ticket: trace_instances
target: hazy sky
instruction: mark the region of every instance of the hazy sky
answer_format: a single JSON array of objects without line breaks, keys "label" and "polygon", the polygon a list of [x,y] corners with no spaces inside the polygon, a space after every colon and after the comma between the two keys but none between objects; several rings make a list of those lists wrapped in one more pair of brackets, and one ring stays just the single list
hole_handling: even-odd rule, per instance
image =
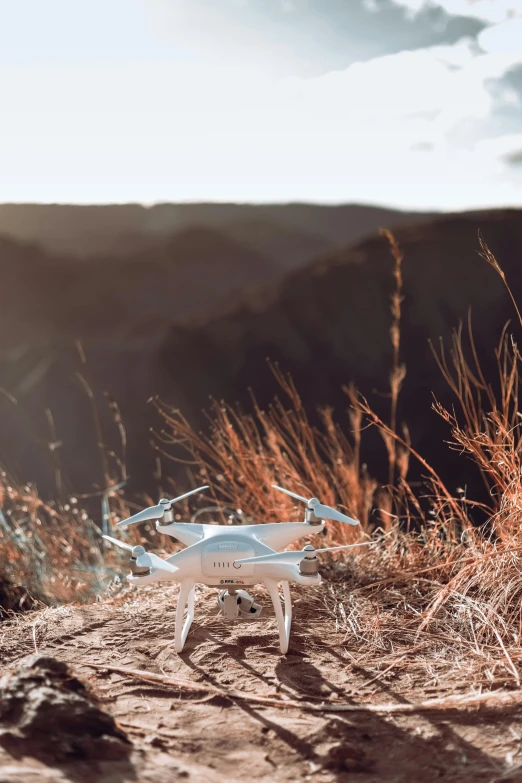
[{"label": "hazy sky", "polygon": [[368,202],[411,208],[459,209],[492,205],[522,205],[522,0],[0,0],[0,201],[41,201],[46,202],[263,201]]}]

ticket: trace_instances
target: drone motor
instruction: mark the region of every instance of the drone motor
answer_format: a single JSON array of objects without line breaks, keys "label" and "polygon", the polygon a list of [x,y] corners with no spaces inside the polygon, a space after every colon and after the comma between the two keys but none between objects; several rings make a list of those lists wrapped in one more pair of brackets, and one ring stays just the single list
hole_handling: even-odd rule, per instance
[{"label": "drone motor", "polygon": [[130,561],[130,571],[133,576],[145,576],[150,575],[151,569],[149,565],[138,565],[137,561],[139,557],[143,556],[146,551],[143,546],[135,546],[132,551]]},{"label": "drone motor", "polygon": [[316,576],[319,572],[319,562],[317,557],[315,548],[311,545],[306,545],[303,550],[304,557],[299,564],[299,571],[302,576]]}]

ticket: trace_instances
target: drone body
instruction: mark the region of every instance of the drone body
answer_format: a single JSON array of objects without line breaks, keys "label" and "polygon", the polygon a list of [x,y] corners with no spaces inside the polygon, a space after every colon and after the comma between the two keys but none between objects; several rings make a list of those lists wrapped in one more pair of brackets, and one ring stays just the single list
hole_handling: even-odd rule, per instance
[{"label": "drone body", "polygon": [[[279,632],[280,648],[284,655],[288,650],[292,612],[289,584],[314,585],[320,584],[317,553],[346,548],[350,545],[317,550],[309,545],[301,551],[281,552],[277,550],[324,529],[325,523],[317,514],[355,525],[360,523],[328,507],[323,506],[315,499],[307,500],[283,490],[308,504],[304,522],[235,526],[174,522],[172,505],[179,500],[207,487],[203,487],[174,500],[160,501],[159,505],[141,512],[118,525],[124,527],[135,522],[156,519],[156,530],[180,541],[187,548],[163,560],[140,546],[135,547],[105,535],[106,540],[131,551],[131,573],[127,578],[130,583],[139,585],[162,581],[179,582],[180,588],[175,623],[175,651],[182,652],[194,615],[195,583],[220,588],[218,604],[228,619],[256,619],[261,613],[261,607],[255,603],[244,588],[263,583],[272,599]],[[278,583],[282,585],[284,612],[279,592]]]}]

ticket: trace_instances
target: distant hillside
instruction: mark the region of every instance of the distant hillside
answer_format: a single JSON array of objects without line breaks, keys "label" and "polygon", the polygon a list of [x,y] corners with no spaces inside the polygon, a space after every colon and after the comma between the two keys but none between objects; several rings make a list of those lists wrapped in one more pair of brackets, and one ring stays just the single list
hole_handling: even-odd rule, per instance
[{"label": "distant hillside", "polygon": [[[273,260],[274,223],[242,220],[228,233],[204,223],[165,237],[158,233],[145,244],[131,241],[125,255],[107,254],[77,259],[4,238],[0,242],[0,458],[22,479],[34,479],[45,493],[53,487],[50,434],[45,408],[52,409],[66,473],[75,492],[89,491],[102,478],[89,400],[74,373],[79,369],[92,380],[95,390],[108,390],[120,404],[128,434],[128,463],[134,490],[150,485],[152,462],[148,446],[150,425],[157,423],[146,401],[155,393],[182,409],[196,425],[205,425],[202,409],[208,407],[209,394],[249,406],[248,386],[265,405],[277,390],[264,359],[270,357],[292,372],[309,410],[330,403],[342,414],[348,403],[340,387],[353,379],[384,413],[388,402],[373,391],[385,393],[390,362],[389,307],[392,263],[386,242],[373,231],[365,241],[324,254],[322,241],[305,241],[301,248],[317,248],[319,259],[306,264],[295,255],[286,268]],[[410,423],[415,444],[437,459],[446,431],[430,409],[432,389],[443,400],[446,393],[427,345],[427,338],[446,337],[472,305],[477,342],[490,350],[512,308],[498,277],[477,254],[479,227],[506,270],[516,294],[522,299],[522,279],[518,271],[522,249],[522,213],[509,210],[443,217],[395,230],[404,250],[405,293],[402,350],[409,369],[399,413]],[[288,206],[286,216],[320,215],[324,231],[337,243],[345,209]],[[311,220],[295,234],[289,220],[284,231],[289,248],[297,248]],[[117,445],[117,431],[105,406],[102,413],[111,445]],[[372,440],[367,462],[377,465],[382,448]],[[461,467],[457,457],[443,465],[453,475]],[[84,368],[75,345],[81,339],[88,363]],[[154,215],[162,226],[162,207]]]},{"label": "distant hillside", "polygon": [[[68,256],[53,255],[34,245],[24,245],[0,238],[0,390],[0,459],[25,480],[29,477],[48,487],[51,462],[46,447],[49,437],[45,409],[56,411],[58,427],[71,450],[71,474],[74,486],[100,477],[88,400],[73,376],[80,363],[75,341],[80,340],[85,347],[95,388],[110,390],[123,408],[133,444],[147,442],[150,423],[144,416],[145,400],[158,389],[158,347],[174,324],[206,320],[217,310],[234,307],[251,291],[275,282],[283,273],[273,261],[213,229],[193,227],[168,238],[156,238],[146,250],[137,249],[123,257],[97,257],[72,261]],[[15,408],[9,399],[13,397],[19,401]]]},{"label": "distant hillside", "polygon": [[0,302],[3,308],[0,319],[13,318],[12,326],[0,335],[0,348],[23,342],[26,331],[32,327],[37,329],[40,337],[45,334],[61,339],[113,339],[131,335],[137,336],[150,325],[173,324],[208,319],[216,311],[246,295],[250,289],[271,284],[282,276],[282,272],[272,260],[212,229],[195,227],[165,239],[158,239],[146,249],[133,250],[124,257],[95,257],[72,263],[70,257],[54,255],[42,251],[35,245],[22,245],[0,238],[0,266],[3,282],[0,292]]},{"label": "distant hillside", "polygon": [[[249,405],[249,386],[263,406],[269,403],[277,389],[266,364],[266,357],[279,362],[282,368],[291,372],[309,411],[322,404],[334,405],[341,413],[348,405],[341,386],[354,380],[384,415],[387,409],[388,374],[391,363],[389,298],[392,284],[392,262],[386,240],[377,237],[330,255],[292,276],[253,302],[197,328],[175,328],[161,347],[161,361],[166,375],[169,367],[186,367],[183,384],[179,389],[172,388],[167,396],[193,420],[199,420],[201,408],[208,406],[208,395]],[[479,228],[505,270],[517,298],[522,302],[522,211],[508,210],[444,217],[429,223],[400,229],[395,233],[405,253],[402,352],[408,371],[399,413],[411,426],[414,444],[439,466],[450,480],[462,481],[457,471],[464,467],[458,457],[447,458],[447,447],[441,444],[448,434],[438,417],[430,411],[432,393],[450,405],[451,399],[432,356],[427,340],[443,338],[448,346],[451,331],[471,308],[476,342],[493,378],[495,371],[493,350],[504,322],[513,316],[513,308],[498,276],[477,254]],[[367,457],[369,462],[378,460],[373,451]]]},{"label": "distant hillside", "polygon": [[330,249],[357,241],[375,232],[382,225],[394,227],[426,219],[426,215],[361,205],[325,206],[298,204],[275,205],[197,204],[159,204],[149,207],[136,204],[99,206],[8,204],[0,205],[0,234],[19,241],[39,244],[48,252],[73,257],[126,255],[138,249],[146,249],[157,241],[195,226],[214,229],[245,246],[265,255],[284,268],[294,268]]}]

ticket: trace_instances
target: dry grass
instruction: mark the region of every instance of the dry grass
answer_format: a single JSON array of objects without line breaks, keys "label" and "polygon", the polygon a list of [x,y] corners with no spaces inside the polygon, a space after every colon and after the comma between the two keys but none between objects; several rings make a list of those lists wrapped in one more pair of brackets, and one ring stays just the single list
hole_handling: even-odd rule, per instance
[{"label": "dry grass", "polygon": [[[426,682],[457,673],[481,687],[510,682],[519,685],[522,656],[522,564],[521,417],[518,410],[520,355],[515,341],[505,330],[496,351],[499,377],[493,382],[484,378],[470,328],[466,346],[462,328],[456,330],[448,356],[441,345],[434,356],[456,399],[451,412],[435,402],[434,407],[452,430],[453,446],[471,458],[490,493],[490,503],[481,507],[490,521],[479,529],[470,522],[470,512],[479,505],[463,491],[453,496],[435,471],[411,446],[407,429],[397,427],[397,402],[406,371],[400,360],[400,327],[402,292],[402,255],[393,237],[387,233],[393,255],[395,288],[391,298],[393,363],[390,373],[390,421],[381,420],[352,386],[345,388],[350,405],[347,432],[336,421],[331,409],[321,411],[321,426],[313,427],[291,379],[275,366],[271,366],[284,395],[264,411],[253,400],[252,413],[247,415],[222,402],[215,402],[209,415],[210,435],[195,432],[180,412],[156,401],[165,426],[158,435],[161,451],[184,463],[193,481],[210,483],[210,503],[234,510],[236,519],[262,521],[302,519],[302,507],[271,488],[276,483],[340,508],[361,521],[360,529],[329,522],[325,539],[330,544],[372,540],[376,543],[346,556],[340,553],[328,564],[329,586],[308,598],[330,616],[359,665],[378,666],[383,673],[398,666]],[[102,561],[98,528],[76,503],[53,508],[42,503],[30,487],[24,493],[8,487],[4,476],[0,499],[0,549],[7,577],[18,582],[25,573],[25,586],[41,595],[64,601],[99,589]],[[390,461],[389,486],[380,488],[360,459],[361,439],[368,424],[379,428]],[[106,504],[111,493],[115,496],[107,514],[117,516],[124,510],[121,486],[105,460],[106,489],[101,494]],[[408,483],[409,460],[419,460],[426,476],[422,500]],[[506,279],[486,245],[481,248],[491,266]],[[61,567],[63,580],[56,580]]]},{"label": "dry grass", "polygon": [[51,502],[44,502],[33,485],[18,486],[5,471],[0,474],[0,616],[41,603],[52,604],[91,599],[104,592],[117,577],[119,556],[107,549],[100,536],[128,512],[128,506],[123,494],[126,478],[125,460],[126,436],[118,406],[111,398],[107,400],[120,440],[120,454],[107,446],[103,435],[98,408],[99,404],[88,378],[88,372],[82,346],[77,344],[82,370],[77,373],[77,379],[90,403],[93,427],[99,451],[103,478],[102,488],[87,495],[67,496],[63,480],[60,453],[61,442],[56,431],[51,410],[46,411],[49,433],[48,445],[55,479],[56,499]]},{"label": "dry grass", "polygon": [[[157,401],[166,426],[160,435],[164,449],[183,450],[194,474],[211,484],[213,500],[242,510],[244,517],[264,521],[302,518],[302,507],[271,489],[275,483],[339,507],[362,521],[359,529],[329,522],[327,538],[331,544],[373,539],[376,545],[347,557],[340,552],[330,566],[327,609],[356,650],[358,660],[370,662],[378,653],[383,667],[398,662],[435,679],[456,670],[480,685],[510,681],[520,684],[519,666],[522,659],[522,563],[521,416],[518,410],[518,388],[521,357],[514,339],[504,331],[497,349],[498,379],[489,384],[483,376],[470,325],[468,347],[464,343],[462,327],[455,332],[449,358],[442,347],[434,355],[455,396],[455,407],[450,412],[435,401],[434,408],[451,427],[452,445],[471,458],[490,492],[491,502],[486,506],[467,497],[464,489],[454,497],[434,470],[411,446],[407,429],[397,432],[397,400],[406,372],[400,360],[401,253],[392,236],[387,233],[395,263],[395,289],[391,300],[393,361],[390,377],[390,423],[383,422],[352,386],[346,389],[350,402],[348,434],[335,422],[332,410],[322,410],[322,427],[312,427],[291,379],[272,367],[285,396],[264,412],[254,403],[252,415],[245,415],[226,404],[215,402],[210,414],[211,432],[209,436],[194,432],[182,413]],[[380,429],[389,459],[391,484],[380,488],[360,463],[360,440],[368,423]],[[426,476],[422,502],[407,481],[409,459],[419,460]],[[471,523],[470,511],[478,507],[488,515],[489,523],[479,529]]]},{"label": "dry grass", "polygon": [[[215,403],[212,409],[210,437],[195,432],[183,415],[158,401],[157,405],[165,420],[165,429],[159,434],[163,444],[183,448],[198,480],[211,481],[212,502],[241,510],[243,518],[270,521],[302,519],[302,508],[291,499],[271,489],[274,482],[310,496],[317,494],[326,503],[338,503],[347,513],[360,519],[364,531],[369,530],[373,493],[378,485],[359,466],[359,452],[357,439],[351,442],[334,422],[332,410],[322,411],[323,430],[312,428],[291,379],[272,367],[289,401],[289,408],[277,399],[266,413],[254,404],[255,412],[251,415],[243,415],[227,405]],[[358,530],[333,522],[329,534],[337,541],[353,541],[359,536]],[[351,416],[353,426],[360,430],[360,413],[356,409]]]},{"label": "dry grass", "polygon": [[[13,487],[5,473],[0,480],[0,561],[2,565],[2,584],[5,594],[3,602],[5,608],[20,608],[20,601],[31,604],[31,599],[41,601],[71,601],[74,597],[83,598],[99,586],[103,568],[103,560],[98,542],[99,536],[95,525],[75,499],[62,506],[44,503],[39,497],[35,489],[30,485],[20,488]],[[19,593],[22,585],[27,594]]]}]

